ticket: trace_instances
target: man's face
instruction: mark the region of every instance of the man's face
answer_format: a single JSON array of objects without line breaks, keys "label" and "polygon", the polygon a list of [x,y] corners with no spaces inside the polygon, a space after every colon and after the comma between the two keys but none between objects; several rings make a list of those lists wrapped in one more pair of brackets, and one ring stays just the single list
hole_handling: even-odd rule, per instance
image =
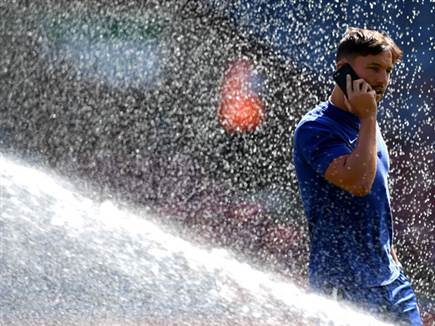
[{"label": "man's face", "polygon": [[390,81],[390,78],[393,67],[393,64],[391,51],[384,51],[379,54],[375,55],[359,56],[355,57],[350,63],[353,68],[359,77],[365,80],[377,93],[376,97],[376,101],[379,103],[383,96]]}]

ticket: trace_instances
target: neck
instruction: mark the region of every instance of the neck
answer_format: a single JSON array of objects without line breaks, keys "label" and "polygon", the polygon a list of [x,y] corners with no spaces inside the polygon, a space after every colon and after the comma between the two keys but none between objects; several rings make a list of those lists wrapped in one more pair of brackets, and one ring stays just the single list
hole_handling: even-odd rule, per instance
[{"label": "neck", "polygon": [[335,106],[344,111],[348,112],[350,111],[346,108],[345,101],[344,97],[345,97],[344,93],[338,88],[340,87],[336,85],[333,90],[329,99],[333,104]]}]

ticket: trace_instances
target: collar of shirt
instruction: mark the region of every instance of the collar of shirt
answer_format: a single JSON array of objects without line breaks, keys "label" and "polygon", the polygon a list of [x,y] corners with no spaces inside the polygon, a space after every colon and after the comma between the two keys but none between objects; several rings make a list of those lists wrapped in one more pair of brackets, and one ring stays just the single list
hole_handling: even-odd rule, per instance
[{"label": "collar of shirt", "polygon": [[325,110],[325,114],[329,115],[335,119],[350,125],[358,130],[359,130],[360,125],[360,121],[358,117],[352,113],[343,110],[338,107],[332,102],[330,98],[328,100],[328,104]]}]

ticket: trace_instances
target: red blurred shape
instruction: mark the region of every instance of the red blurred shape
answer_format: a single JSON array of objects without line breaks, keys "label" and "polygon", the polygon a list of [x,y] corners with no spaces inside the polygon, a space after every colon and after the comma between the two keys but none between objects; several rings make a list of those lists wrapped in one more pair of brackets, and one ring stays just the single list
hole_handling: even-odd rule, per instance
[{"label": "red blurred shape", "polygon": [[258,94],[253,90],[252,81],[254,70],[250,62],[246,60],[238,60],[232,64],[225,74],[221,88],[220,95],[221,99],[218,113],[219,121],[226,131],[231,133],[238,132],[247,132],[254,131],[258,126],[262,120],[264,113],[264,104]]}]

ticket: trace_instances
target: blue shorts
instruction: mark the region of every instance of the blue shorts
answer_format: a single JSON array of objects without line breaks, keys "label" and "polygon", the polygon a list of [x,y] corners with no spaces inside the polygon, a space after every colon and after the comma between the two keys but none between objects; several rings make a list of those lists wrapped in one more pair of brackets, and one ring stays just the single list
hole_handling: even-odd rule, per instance
[{"label": "blue shorts", "polygon": [[348,301],[367,311],[377,317],[387,322],[393,323],[395,325],[423,325],[417,303],[417,300],[409,280],[402,271],[395,281],[390,284],[383,286],[370,287],[366,288],[362,287],[355,288],[351,290],[346,288],[340,289],[332,288],[328,294],[333,296],[340,300]]}]

